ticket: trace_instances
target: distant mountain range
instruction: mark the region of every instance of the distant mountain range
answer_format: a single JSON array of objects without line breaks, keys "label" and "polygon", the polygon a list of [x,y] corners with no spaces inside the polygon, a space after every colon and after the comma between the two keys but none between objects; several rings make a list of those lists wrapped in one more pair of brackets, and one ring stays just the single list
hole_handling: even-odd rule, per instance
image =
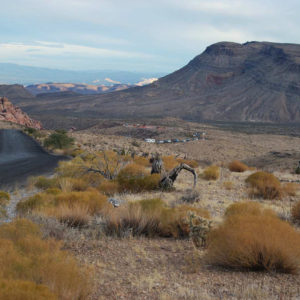
[{"label": "distant mountain range", "polygon": [[110,118],[135,119],[174,117],[188,120],[199,121],[209,120],[220,121],[274,122],[279,123],[300,122],[300,45],[263,42],[250,42],[242,44],[227,42],[221,42],[210,46],[181,69],[156,81],[149,85],[98,95],[76,95],[67,97],[60,94],[49,97],[32,98],[26,97],[12,96],[12,101],[18,103],[26,111],[44,120],[59,116],[84,119]]},{"label": "distant mountain range", "polygon": [[88,71],[77,71],[63,70],[26,66],[8,63],[0,63],[0,84],[18,84],[27,85],[45,83],[53,82],[58,83],[64,83],[68,82],[77,83],[82,83],[96,85],[129,84],[136,84],[142,81],[148,80],[150,78],[158,78],[164,76],[166,73],[157,73],[135,72],[112,70]]},{"label": "distant mountain range", "polygon": [[132,87],[139,86],[143,86],[151,83],[157,80],[157,78],[149,78],[151,79],[144,80],[135,84],[124,84],[102,85],[81,84],[67,83],[46,83],[31,85],[26,86],[26,88],[31,94],[35,95],[53,93],[63,93],[66,95],[74,95],[74,93],[87,95],[90,94],[98,94],[124,90]]}]

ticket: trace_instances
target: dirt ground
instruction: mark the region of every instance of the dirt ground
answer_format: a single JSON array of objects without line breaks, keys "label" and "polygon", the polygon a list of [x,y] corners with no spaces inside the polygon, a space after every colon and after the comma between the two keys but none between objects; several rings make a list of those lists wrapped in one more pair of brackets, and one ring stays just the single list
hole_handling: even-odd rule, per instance
[{"label": "dirt ground", "polygon": [[[259,272],[241,272],[211,267],[204,262],[205,250],[196,250],[190,239],[154,238],[139,238],[133,237],[121,238],[109,237],[100,232],[95,233],[88,230],[66,231],[56,236],[64,241],[64,247],[76,256],[81,263],[93,266],[93,291],[89,299],[201,299],[300,299],[300,275],[293,275]],[[253,171],[247,171],[243,173],[236,173],[228,171],[227,164],[233,160],[241,160],[256,168],[272,171],[281,181],[300,181],[300,175],[292,174],[300,159],[300,138],[289,135],[235,132],[218,128],[211,125],[190,123],[179,128],[173,124],[154,138],[172,138],[188,136],[191,132],[206,131],[206,139],[185,143],[156,145],[145,143],[141,136],[137,137],[131,131],[129,136],[123,126],[72,132],[77,142],[83,148],[91,151],[109,149],[133,149],[137,154],[158,152],[164,155],[173,155],[197,160],[201,166],[195,171],[200,175],[208,164],[218,164],[221,168],[220,178],[215,181],[207,181],[199,177],[195,190],[199,195],[199,201],[193,206],[208,209],[215,225],[222,221],[224,212],[229,205],[235,202],[245,200],[257,201],[275,210],[281,218],[289,220],[291,207],[295,202],[300,200],[300,191],[294,196],[287,196],[280,200],[264,200],[257,198],[249,198],[248,189],[244,181]],[[183,171],[179,176],[175,184],[175,190],[171,192],[153,192],[137,194],[113,195],[125,202],[159,197],[170,205],[181,203],[183,197],[192,186],[192,175]]]}]

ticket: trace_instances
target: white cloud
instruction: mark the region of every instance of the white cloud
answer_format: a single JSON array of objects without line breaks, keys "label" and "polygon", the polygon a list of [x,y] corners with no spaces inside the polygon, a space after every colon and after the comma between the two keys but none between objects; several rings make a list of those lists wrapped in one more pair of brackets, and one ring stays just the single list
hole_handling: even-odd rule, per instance
[{"label": "white cloud", "polygon": [[41,56],[49,56],[56,55],[64,56],[73,55],[83,55],[87,57],[91,55],[95,57],[110,57],[137,58],[135,57],[147,59],[154,56],[152,55],[141,53],[101,48],[99,48],[80,45],[57,43],[44,41],[37,41],[31,44],[17,43],[4,43],[0,44],[0,55],[3,59],[8,58],[12,58],[21,55],[31,55],[32,52]]}]

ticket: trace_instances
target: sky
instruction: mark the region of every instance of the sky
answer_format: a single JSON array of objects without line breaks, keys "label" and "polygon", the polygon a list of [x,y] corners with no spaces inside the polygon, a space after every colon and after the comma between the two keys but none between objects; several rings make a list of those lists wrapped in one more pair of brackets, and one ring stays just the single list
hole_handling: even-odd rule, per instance
[{"label": "sky", "polygon": [[204,51],[207,46],[220,41],[229,41],[241,43],[249,41],[262,41],[300,43],[300,0],[294,0],[141,0],[1,0],[0,19],[0,62],[61,69],[78,70],[122,70],[146,72],[171,72],[185,65],[194,57]]}]

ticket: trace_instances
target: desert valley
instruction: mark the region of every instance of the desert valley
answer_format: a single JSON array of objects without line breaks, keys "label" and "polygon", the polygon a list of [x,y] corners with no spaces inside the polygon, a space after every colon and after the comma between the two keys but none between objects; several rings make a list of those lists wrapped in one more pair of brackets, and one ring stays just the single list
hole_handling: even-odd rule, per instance
[{"label": "desert valley", "polygon": [[[256,6],[247,0],[237,3],[198,1],[188,0],[184,5],[163,0],[155,7],[145,2],[121,4],[104,1],[63,1],[58,9],[55,3],[42,4],[32,0],[16,14],[8,2],[4,5],[16,25],[6,22],[10,34],[0,46],[0,300],[34,300],[159,299],[163,300],[184,299],[206,300],[215,299],[300,299],[300,43],[287,29],[297,27],[297,4],[287,1],[288,12],[275,1],[262,16],[269,21],[262,20],[258,8],[267,8],[260,3]],[[275,11],[287,22],[273,25]],[[260,41],[243,42],[249,32]],[[29,7],[33,7],[41,16],[33,14]],[[47,32],[50,27],[56,35]]]}]

